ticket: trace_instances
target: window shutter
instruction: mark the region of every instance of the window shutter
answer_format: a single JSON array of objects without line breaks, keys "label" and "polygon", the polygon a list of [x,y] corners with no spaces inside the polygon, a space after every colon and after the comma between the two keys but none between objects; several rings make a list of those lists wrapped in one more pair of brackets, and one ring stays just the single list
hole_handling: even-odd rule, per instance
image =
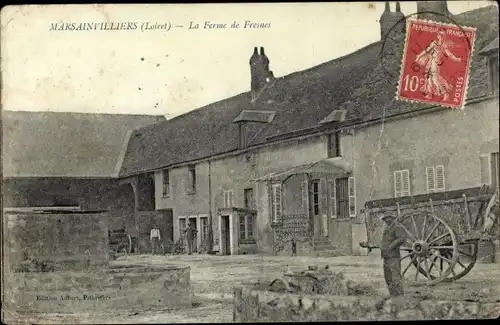
[{"label": "window shutter", "polygon": [[490,166],[491,166],[490,161],[490,156],[488,155],[484,155],[480,156],[480,178],[481,184],[489,184],[491,183],[491,179]]},{"label": "window shutter", "polygon": [[281,184],[280,184],[276,186],[276,216],[277,220],[280,220],[282,215],[282,188]]},{"label": "window shutter", "polygon": [[233,191],[231,190],[229,191],[228,192],[228,207],[233,207]]},{"label": "window shutter", "polygon": [[282,205],[281,198],[282,194],[281,191],[282,189],[281,184],[276,184],[272,186],[273,216],[273,221],[275,222],[280,221],[282,213]]},{"label": "window shutter", "polygon": [[354,177],[349,177],[348,180],[348,184],[349,204],[349,214],[351,218],[357,217],[356,216],[356,196],[355,185],[355,181]]},{"label": "window shutter", "polygon": [[401,170],[402,186],[402,190],[401,192],[402,196],[410,196],[410,177],[409,170],[403,170],[402,172]]},{"label": "window shutter", "polygon": [[337,214],[336,213],[336,199],[335,184],[335,180],[332,180],[328,181],[329,196],[330,204],[330,214],[331,218],[336,218]]},{"label": "window shutter", "polygon": [[274,188],[270,183],[268,186],[269,200],[270,212],[271,222],[274,222],[276,218],[275,215],[275,205],[274,192]]},{"label": "window shutter", "polygon": [[427,188],[427,192],[430,193],[434,192],[435,187],[434,176],[434,167],[426,167],[426,172]]},{"label": "window shutter", "polygon": [[402,192],[401,194],[402,188],[401,171],[395,171],[394,174],[394,195],[396,198],[402,196]]},{"label": "window shutter", "polygon": [[309,215],[309,205],[308,186],[308,181],[306,180],[307,181],[303,181],[301,185],[302,201],[303,211],[305,215],[306,219]]},{"label": "window shutter", "polygon": [[328,210],[327,199],[328,198],[327,193],[326,179],[321,179],[319,183],[319,190],[320,214],[322,215],[326,215]]},{"label": "window shutter", "polygon": [[435,167],[436,177],[436,190],[444,191],[445,189],[445,180],[444,169],[444,165],[440,165]]}]

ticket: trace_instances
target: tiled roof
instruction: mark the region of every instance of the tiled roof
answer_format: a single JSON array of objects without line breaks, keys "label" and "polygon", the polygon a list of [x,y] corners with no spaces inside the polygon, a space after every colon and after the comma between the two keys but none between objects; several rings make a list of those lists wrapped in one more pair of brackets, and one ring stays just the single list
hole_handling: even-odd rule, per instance
[{"label": "tiled roof", "polygon": [[[424,104],[400,101],[395,99],[395,95],[398,82],[401,58],[403,51],[404,39],[394,45],[396,54],[383,62],[379,60],[372,71],[366,74],[365,83],[354,92],[350,100],[343,105],[342,109],[347,109],[349,113],[347,118],[358,117],[364,120],[374,119],[417,110],[430,106]],[[470,71],[470,77],[467,98],[471,99],[487,95],[489,91],[488,82],[488,71],[486,58],[482,55],[478,55],[479,51],[498,36],[498,10],[496,6],[489,6],[454,16],[454,20],[461,25],[477,27],[476,38]]]},{"label": "tiled roof", "polygon": [[163,116],[130,115],[114,114],[98,114],[55,112],[2,111],[3,143],[3,177],[111,177],[116,176],[115,169],[128,134],[130,130],[165,120]]},{"label": "tiled roof", "polygon": [[[245,93],[214,103],[179,116],[173,119],[140,129],[132,135],[119,176],[124,176],[208,157],[237,150],[238,146],[238,126],[231,122],[244,110],[259,110],[276,111],[272,124],[250,123],[246,125],[250,146],[267,142],[270,138],[305,129],[316,128],[320,122],[335,110],[347,109],[346,120],[369,120],[422,108],[421,104],[408,103],[394,100],[401,59],[396,53],[402,53],[403,42],[396,43],[394,55],[385,58],[383,66],[381,59],[382,42],[375,42],[355,52],[309,69],[278,78],[269,84],[256,101],[251,101],[250,91]],[[498,9],[494,5],[454,16],[457,23],[478,27],[476,49],[480,49],[485,46],[498,34]],[[468,98],[484,95],[487,90],[486,65],[482,56],[474,55],[472,64]]]},{"label": "tiled roof", "polygon": [[213,155],[238,150],[238,126],[232,121],[244,110],[264,110],[277,112],[271,124],[251,123],[246,124],[248,137],[251,141],[249,146],[265,142],[267,137],[286,133],[315,125],[327,116],[338,105],[342,104],[361,82],[365,73],[373,65],[380,48],[380,43],[375,43],[349,55],[323,64],[308,70],[295,73],[275,79],[256,101],[251,103],[251,93],[247,92],[200,108],[161,123],[143,128],[135,132],[131,137],[120,174],[122,176],[159,168],[175,164],[208,157]]}]

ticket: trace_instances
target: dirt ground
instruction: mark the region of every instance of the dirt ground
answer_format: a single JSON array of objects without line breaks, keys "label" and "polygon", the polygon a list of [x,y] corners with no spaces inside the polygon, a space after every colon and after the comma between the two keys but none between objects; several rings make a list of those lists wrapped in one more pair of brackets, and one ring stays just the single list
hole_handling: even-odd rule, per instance
[{"label": "dirt ground", "polygon": [[[144,312],[132,314],[68,315],[54,314],[41,316],[37,315],[22,315],[23,323],[37,324],[56,323],[102,323],[191,323],[195,322],[210,323],[232,322],[232,301],[233,285],[243,283],[269,283],[275,278],[282,275],[286,270],[298,271],[307,269],[308,265],[329,266],[331,270],[344,272],[346,278],[371,283],[383,296],[388,294],[383,278],[381,259],[375,254],[368,256],[347,256],[326,258],[310,257],[280,257],[255,255],[221,256],[194,255],[190,256],[160,256],[140,255],[130,256],[125,260],[112,262],[116,264],[166,264],[187,265],[191,266],[191,281],[193,293],[193,308],[188,310]],[[442,284],[432,287],[405,287],[406,295],[447,300],[471,300],[483,302],[493,302],[500,299],[500,264],[477,264],[467,276],[452,283]],[[12,316],[5,315],[4,321],[13,325]]]}]

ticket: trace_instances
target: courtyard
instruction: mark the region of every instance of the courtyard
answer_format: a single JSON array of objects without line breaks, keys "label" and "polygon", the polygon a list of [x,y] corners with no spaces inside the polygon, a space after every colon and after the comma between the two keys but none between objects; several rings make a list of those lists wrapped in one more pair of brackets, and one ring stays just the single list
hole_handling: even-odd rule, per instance
[{"label": "courtyard", "polygon": [[[208,323],[223,323],[232,322],[233,308],[232,294],[234,285],[243,284],[269,283],[275,278],[282,275],[287,270],[298,271],[307,269],[308,265],[328,266],[335,271],[342,271],[348,279],[371,283],[383,296],[388,294],[383,278],[382,261],[377,253],[373,253],[367,256],[311,257],[286,257],[251,255],[221,256],[195,255],[158,256],[144,255],[130,255],[127,259],[113,262],[113,264],[148,264],[161,265],[165,264],[186,265],[191,266],[191,284],[193,296],[193,308],[184,310],[164,311],[146,311],[137,313],[103,314],[68,314],[22,315],[23,323],[52,323],[189,323],[199,322]],[[440,284],[434,287],[406,287],[406,294],[418,297],[429,297],[445,300],[456,300],[486,302],[496,302],[500,296],[500,264],[477,264],[472,272],[465,277],[452,283]],[[4,319],[10,323],[16,323],[16,315],[4,314]]]}]

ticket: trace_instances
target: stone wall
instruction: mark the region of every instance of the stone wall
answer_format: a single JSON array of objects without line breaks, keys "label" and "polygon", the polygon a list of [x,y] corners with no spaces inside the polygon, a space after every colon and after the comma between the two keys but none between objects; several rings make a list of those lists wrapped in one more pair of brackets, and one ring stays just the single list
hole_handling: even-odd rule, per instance
[{"label": "stone wall", "polygon": [[5,276],[6,292],[3,309],[17,312],[42,313],[73,313],[94,312],[103,313],[120,311],[125,311],[130,313],[138,311],[174,309],[179,308],[192,308],[190,278],[190,267],[164,266],[127,265],[125,266],[115,266],[91,272],[78,271],[10,273]]},{"label": "stone wall", "polygon": [[324,295],[312,295],[284,293],[256,290],[243,286],[237,286],[234,291],[234,302],[233,321],[238,322],[295,322],[332,321],[368,321],[391,320],[425,320],[494,318],[500,316],[500,303],[486,303],[454,301],[421,300],[417,298],[407,297],[392,299],[375,296],[346,296]]},{"label": "stone wall", "polygon": [[78,270],[85,267],[98,267],[108,264],[108,229],[106,212],[90,212],[66,213],[62,212],[44,213],[37,213],[33,212],[21,213],[10,212],[5,214],[6,228],[6,253],[8,260],[6,264],[14,270],[19,269],[27,260],[46,261],[52,261],[56,270],[71,269]]}]

